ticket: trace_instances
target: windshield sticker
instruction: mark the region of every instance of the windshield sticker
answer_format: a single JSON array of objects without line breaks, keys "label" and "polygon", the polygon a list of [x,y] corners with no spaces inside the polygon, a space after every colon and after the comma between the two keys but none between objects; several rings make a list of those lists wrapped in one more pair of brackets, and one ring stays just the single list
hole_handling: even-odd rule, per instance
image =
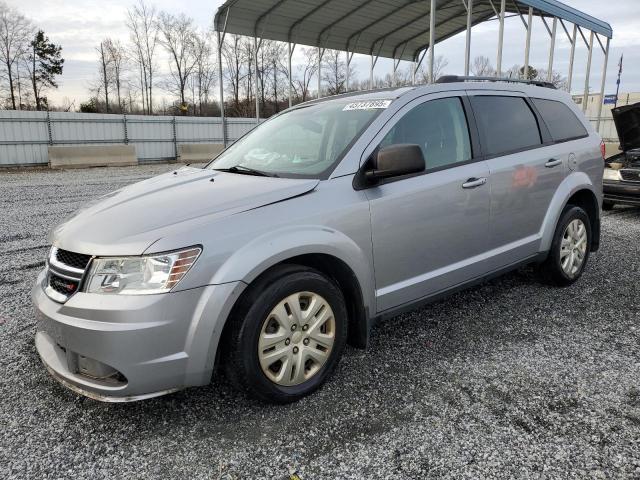
[{"label": "windshield sticker", "polygon": [[351,103],[347,104],[343,109],[343,111],[363,110],[378,109],[386,109],[392,102],[392,100],[373,100],[371,101],[363,101]]}]

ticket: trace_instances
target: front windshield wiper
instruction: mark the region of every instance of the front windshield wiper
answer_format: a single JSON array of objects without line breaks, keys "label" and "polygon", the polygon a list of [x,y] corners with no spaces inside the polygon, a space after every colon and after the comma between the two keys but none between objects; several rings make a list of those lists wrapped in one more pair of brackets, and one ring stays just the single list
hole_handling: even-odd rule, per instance
[{"label": "front windshield wiper", "polygon": [[231,173],[243,174],[259,176],[272,177],[278,177],[278,175],[274,173],[270,173],[254,169],[241,165],[238,165],[227,168],[223,168],[215,169],[214,170]]}]

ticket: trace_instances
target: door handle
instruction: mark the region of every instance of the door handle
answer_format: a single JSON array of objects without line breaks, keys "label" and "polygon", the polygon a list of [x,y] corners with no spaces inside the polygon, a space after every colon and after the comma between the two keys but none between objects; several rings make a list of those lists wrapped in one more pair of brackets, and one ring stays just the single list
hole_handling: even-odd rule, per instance
[{"label": "door handle", "polygon": [[462,188],[467,189],[476,188],[483,185],[487,183],[487,178],[483,177],[479,178],[471,178],[466,181],[466,182],[462,184]]},{"label": "door handle", "polygon": [[558,159],[551,159],[545,163],[545,167],[550,168],[557,166],[562,164],[562,160]]}]

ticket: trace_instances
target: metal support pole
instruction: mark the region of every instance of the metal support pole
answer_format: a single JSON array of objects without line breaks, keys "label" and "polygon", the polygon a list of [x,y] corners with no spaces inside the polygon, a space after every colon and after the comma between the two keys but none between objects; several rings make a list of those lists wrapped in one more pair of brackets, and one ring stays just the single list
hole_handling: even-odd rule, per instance
[{"label": "metal support pole", "polygon": [[555,46],[557,27],[557,17],[554,17],[552,27],[550,47],[547,78],[548,83],[552,81],[553,73],[552,75],[553,69],[554,56],[555,50]]},{"label": "metal support pole", "polygon": [[50,145],[54,145],[53,137],[52,132],[52,123],[49,110],[47,106],[46,118],[47,128],[48,140],[48,144]]},{"label": "metal support pole", "polygon": [[429,83],[434,83],[434,54],[436,19],[436,0],[431,0],[430,9],[430,16],[429,39]]},{"label": "metal support pole", "polygon": [[592,58],[593,47],[594,33],[592,30],[590,33],[589,42],[588,57],[586,71],[585,84],[585,88],[583,96],[583,112],[587,113],[586,112],[589,93],[590,73]]},{"label": "metal support pole", "polygon": [[349,82],[351,78],[351,60],[353,60],[353,53],[349,54],[349,50],[347,50],[347,83],[346,87],[348,93],[349,89]]},{"label": "metal support pole", "polygon": [[288,42],[288,104],[290,109],[292,106],[292,59],[293,51],[292,47],[291,42]]},{"label": "metal support pole", "polygon": [[503,51],[504,29],[504,23],[506,7],[506,0],[501,0],[501,7],[499,17],[499,30],[498,49],[496,67],[496,72],[498,77],[502,77],[502,61]]},{"label": "metal support pole", "polygon": [[471,38],[472,18],[473,0],[468,0],[467,11],[467,28],[466,33],[465,56],[465,64],[464,75],[469,77],[470,63],[470,58]]},{"label": "metal support pole", "polygon": [[570,59],[568,76],[567,85],[567,90],[570,95],[571,92],[572,81],[575,53],[576,44],[577,38],[577,26],[575,23],[573,29]]},{"label": "metal support pole", "polygon": [[598,108],[598,115],[596,127],[596,132],[597,130],[599,134],[600,125],[601,121],[602,109],[604,98],[605,86],[607,70],[609,53],[610,40],[611,39],[607,38],[605,52],[604,63],[603,67],[601,84],[600,93],[600,100]]},{"label": "metal support pole", "polygon": [[259,94],[258,89],[259,91],[258,66],[258,52],[259,46],[257,37],[254,37],[254,68],[255,76],[254,80],[255,90],[255,102],[256,120],[256,124],[258,124],[260,120],[259,98]]},{"label": "metal support pole", "polygon": [[532,25],[533,15],[533,8],[529,6],[528,13],[528,18],[526,38],[525,54],[524,69],[524,76],[525,80],[529,80],[529,70],[530,72],[529,63],[530,50],[531,38]]},{"label": "metal support pole", "polygon": [[124,140],[124,144],[127,145],[128,145],[129,141],[128,137],[127,118],[126,114],[124,112],[123,115],[123,126]]},{"label": "metal support pole", "polygon": [[223,76],[222,63],[222,55],[223,39],[220,31],[217,31],[218,55],[218,72],[219,94],[220,110],[222,130],[222,141],[225,149],[227,145],[226,134],[226,121],[225,117],[224,96]]},{"label": "metal support pole", "polygon": [[350,91],[349,90],[349,86],[350,74],[349,69],[350,71],[350,59],[348,50],[344,53],[346,53],[346,75],[345,84],[346,92]]},{"label": "metal support pole", "polygon": [[392,85],[390,86],[395,86],[396,84],[396,72],[397,68],[396,63],[396,59],[394,58],[392,58],[393,63],[392,72]]},{"label": "metal support pole", "polygon": [[172,133],[173,137],[174,155],[174,160],[177,161],[178,159],[177,138],[176,118],[174,115],[172,118]]},{"label": "metal support pole", "polygon": [[371,55],[370,71],[369,82],[369,89],[372,90],[373,88],[373,77],[374,61],[374,57],[372,53]]},{"label": "metal support pole", "polygon": [[416,60],[415,62],[414,60],[412,63],[412,85],[415,85],[416,83],[417,64]]},{"label": "metal support pole", "polygon": [[317,99],[321,98],[321,75],[322,57],[321,48],[317,46],[318,58],[318,78],[317,82],[318,88]]}]

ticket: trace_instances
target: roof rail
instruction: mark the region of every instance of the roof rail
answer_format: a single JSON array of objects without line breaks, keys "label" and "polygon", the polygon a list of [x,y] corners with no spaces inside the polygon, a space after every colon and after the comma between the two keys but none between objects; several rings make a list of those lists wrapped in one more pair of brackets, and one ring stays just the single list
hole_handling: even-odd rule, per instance
[{"label": "roof rail", "polygon": [[499,82],[517,83],[533,85],[547,88],[556,89],[555,85],[549,82],[536,80],[531,80],[515,79],[503,77],[492,77],[470,76],[446,75],[439,78],[436,83],[470,82],[476,81]]}]

